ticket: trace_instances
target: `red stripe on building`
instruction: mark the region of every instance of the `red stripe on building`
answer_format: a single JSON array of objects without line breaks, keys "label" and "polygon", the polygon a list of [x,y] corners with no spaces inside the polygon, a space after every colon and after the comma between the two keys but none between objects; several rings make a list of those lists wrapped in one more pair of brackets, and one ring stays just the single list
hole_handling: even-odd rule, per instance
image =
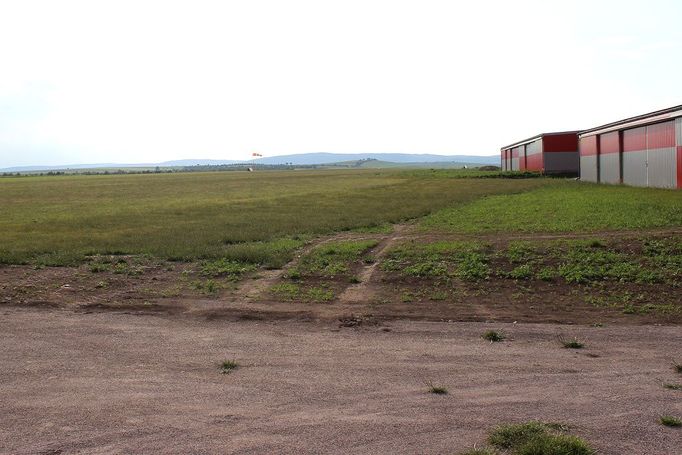
[{"label": "red stripe on building", "polygon": [[543,171],[543,158],[541,153],[537,154],[529,155],[527,157],[526,169],[534,171]]},{"label": "red stripe on building", "polygon": [[574,133],[570,134],[562,134],[543,136],[543,152],[575,152],[578,148],[578,141],[577,134]]},{"label": "red stripe on building", "polygon": [[620,145],[619,134],[616,130],[615,132],[599,135],[600,146],[599,150],[601,154],[620,153]]},{"label": "red stripe on building", "polygon": [[661,123],[647,126],[647,145],[648,149],[653,149],[675,147],[675,125],[674,121]]},{"label": "red stripe on building", "polygon": [[642,151],[647,149],[646,127],[640,127],[623,131],[623,151],[625,152]]},{"label": "red stripe on building", "polygon": [[589,136],[580,138],[579,144],[580,156],[593,156],[597,154],[597,136]]}]

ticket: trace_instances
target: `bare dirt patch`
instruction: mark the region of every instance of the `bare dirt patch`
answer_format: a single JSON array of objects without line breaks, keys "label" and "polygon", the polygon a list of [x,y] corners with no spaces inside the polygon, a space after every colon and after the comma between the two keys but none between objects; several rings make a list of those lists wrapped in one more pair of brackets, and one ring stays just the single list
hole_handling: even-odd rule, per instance
[{"label": "bare dirt patch", "polygon": [[[322,323],[207,320],[161,316],[142,316],[4,307],[0,319],[0,453],[236,453],[427,454],[458,453],[482,442],[487,431],[497,424],[536,420],[565,423],[573,433],[589,441],[604,455],[679,454],[679,430],[658,424],[659,415],[682,415],[679,392],[664,388],[663,383],[679,381],[679,375],[671,367],[670,358],[682,341],[681,327],[582,327],[539,324],[391,322],[389,333],[379,326],[339,327],[338,322]],[[575,337],[586,343],[583,350],[563,349],[556,336]],[[505,333],[505,341],[492,344],[480,337],[489,328]],[[219,373],[223,360],[235,360],[240,367],[229,374]],[[447,396],[428,393],[429,382],[448,388]]]},{"label": "bare dirt patch", "polygon": [[[105,311],[177,314],[210,318],[236,319],[257,317],[264,320],[299,319],[335,320],[347,314],[370,315],[380,320],[409,319],[444,321],[552,322],[575,324],[682,324],[682,303],[679,298],[682,269],[673,264],[667,268],[677,275],[662,282],[644,283],[613,280],[594,283],[569,283],[561,279],[511,279],[502,275],[513,272],[512,265],[503,257],[511,242],[526,241],[535,243],[599,239],[620,251],[643,257],[642,239],[679,239],[671,229],[646,232],[606,232],[581,235],[555,235],[471,237],[418,233],[413,224],[397,225],[391,234],[374,234],[347,232],[309,242],[290,264],[279,270],[261,270],[246,274],[239,280],[201,275],[199,263],[175,263],[135,257],[112,258],[105,271],[94,267],[99,260],[77,267],[56,267],[0,266],[0,304],[10,305],[72,308],[81,311]],[[421,245],[465,239],[483,244],[490,254],[491,277],[476,281],[406,276],[394,271],[381,270],[392,249],[405,242]],[[337,276],[310,275],[294,281],[289,275],[310,252],[326,244],[373,241],[378,243],[359,258],[347,264],[347,271]],[[555,268],[559,266],[560,259],[546,260],[546,264]],[[277,285],[286,292],[278,294],[271,292]]]}]

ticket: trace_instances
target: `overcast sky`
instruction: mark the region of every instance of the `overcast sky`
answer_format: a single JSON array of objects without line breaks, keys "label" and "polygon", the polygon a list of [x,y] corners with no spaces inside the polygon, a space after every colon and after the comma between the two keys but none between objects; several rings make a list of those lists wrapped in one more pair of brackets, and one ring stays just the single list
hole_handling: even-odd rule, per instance
[{"label": "overcast sky", "polygon": [[491,155],[506,144],[541,132],[583,128],[682,103],[682,1],[467,1],[394,0],[158,1],[54,1],[0,0],[0,166],[112,162],[154,162],[183,158],[248,159],[254,150],[267,156],[309,152],[390,152]]}]

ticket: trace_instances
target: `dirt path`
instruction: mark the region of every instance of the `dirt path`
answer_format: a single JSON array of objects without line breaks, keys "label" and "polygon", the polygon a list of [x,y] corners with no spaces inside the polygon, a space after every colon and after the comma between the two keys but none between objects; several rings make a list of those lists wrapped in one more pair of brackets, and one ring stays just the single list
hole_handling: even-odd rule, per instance
[{"label": "dirt path", "polygon": [[376,260],[370,264],[364,265],[362,270],[358,275],[359,283],[347,287],[343,293],[338,297],[338,301],[343,304],[364,302],[372,300],[376,297],[376,288],[372,280],[375,271],[379,264],[379,260],[383,258],[388,251],[398,242],[406,238],[405,235],[414,228],[414,225],[408,224],[394,225],[393,233],[383,239],[371,252]]},{"label": "dirt path", "polygon": [[[515,324],[392,322],[388,332],[380,328],[348,329],[329,324],[217,320],[105,313],[79,314],[70,311],[4,307],[0,309],[0,454],[218,453],[243,454],[281,453],[286,454],[455,454],[483,443],[487,431],[496,424],[534,419],[568,424],[572,432],[592,442],[602,455],[679,455],[680,430],[663,427],[656,421],[661,413],[682,416],[680,393],[663,387],[663,382],[682,383],[682,378],[671,369],[671,353],[676,353],[682,341],[682,327],[572,327],[547,324]],[[558,334],[578,337],[588,345],[581,351],[562,349],[555,340]],[[479,337],[489,328],[505,331],[510,341],[492,344]],[[235,359],[241,367],[229,375],[218,374],[218,363],[225,359]],[[448,395],[438,396],[425,392],[429,380],[448,389]]]}]

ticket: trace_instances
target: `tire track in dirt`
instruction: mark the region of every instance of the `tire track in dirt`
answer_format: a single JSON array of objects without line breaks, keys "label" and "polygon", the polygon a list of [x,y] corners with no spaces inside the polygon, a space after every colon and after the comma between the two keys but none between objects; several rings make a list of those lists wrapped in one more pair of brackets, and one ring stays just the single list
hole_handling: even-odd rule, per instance
[{"label": "tire track in dirt", "polygon": [[319,238],[310,242],[303,248],[297,252],[294,259],[281,268],[272,270],[260,270],[256,278],[249,280],[247,279],[243,281],[236,291],[242,299],[253,300],[257,300],[262,298],[263,294],[284,277],[288,271],[296,267],[302,258],[315,248],[330,243],[347,240],[364,240],[381,239],[381,234],[340,233],[332,236]]},{"label": "tire track in dirt", "polygon": [[414,226],[410,224],[403,224],[399,225],[395,225],[393,234],[383,240],[373,249],[375,261],[368,265],[364,266],[363,270],[358,275],[359,283],[347,287],[344,291],[338,298],[338,302],[343,303],[352,303],[365,302],[375,297],[377,290],[372,281],[372,277],[382,258],[387,254],[390,249],[397,241],[405,239],[408,230]]},{"label": "tire track in dirt", "polygon": [[[632,231],[599,231],[580,233],[521,233],[509,234],[503,233],[479,235],[440,233],[421,233],[417,231],[417,224],[409,223],[394,224],[392,234],[373,234],[344,232],[312,240],[296,253],[295,258],[280,269],[268,270],[260,270],[255,278],[245,278],[230,295],[221,300],[229,300],[233,303],[254,304],[268,300],[267,295],[268,290],[283,279],[289,271],[295,268],[303,257],[319,246],[338,241],[369,240],[378,240],[379,244],[372,250],[376,260],[371,264],[365,265],[357,275],[361,282],[350,285],[335,299],[338,304],[347,304],[366,303],[376,297],[380,289],[373,277],[382,259],[397,242],[404,240],[423,241],[428,242],[442,240],[476,240],[498,244],[504,244],[514,240],[547,240],[578,239],[600,237],[612,238],[623,237],[638,237],[650,235],[659,235],[682,234],[682,229],[656,229]],[[475,311],[480,320],[494,319],[494,311],[483,305],[476,305]]]}]

